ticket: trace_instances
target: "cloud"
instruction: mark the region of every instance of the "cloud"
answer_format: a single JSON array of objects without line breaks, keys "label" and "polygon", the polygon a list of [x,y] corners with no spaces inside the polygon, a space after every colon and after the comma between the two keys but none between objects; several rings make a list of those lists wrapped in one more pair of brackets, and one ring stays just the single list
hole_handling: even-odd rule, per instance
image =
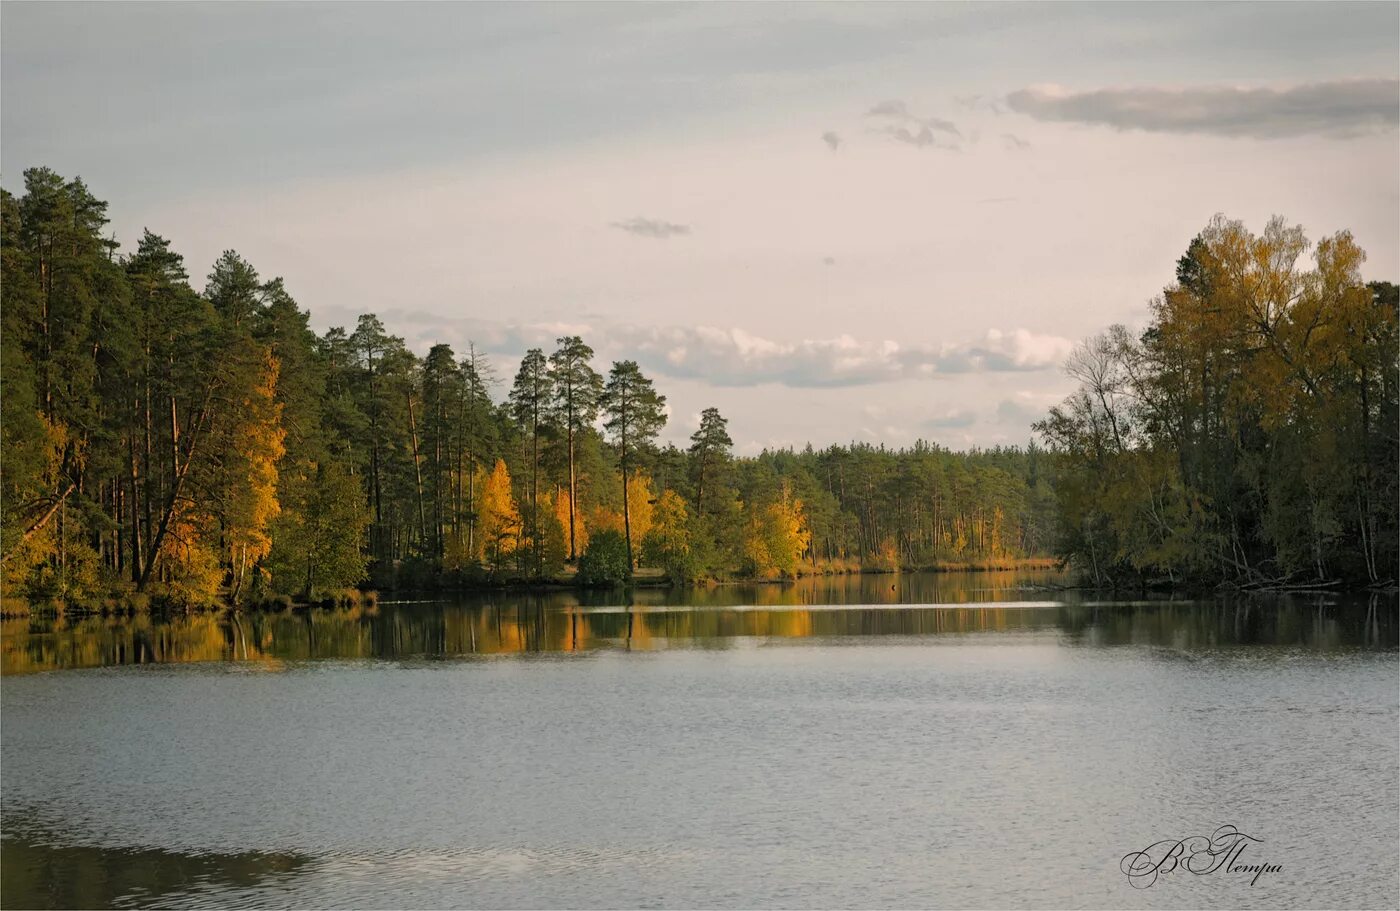
[{"label": "cloud", "polygon": [[838,150],[842,141],[840,135],[833,131],[828,131],[823,133],[821,138],[833,152]]},{"label": "cloud", "polygon": [[957,149],[959,144],[955,141],[947,140],[940,141],[929,126],[924,125],[914,129],[904,126],[888,126],[879,131],[900,142],[921,148],[930,147]]},{"label": "cloud", "polygon": [[1001,116],[1005,111],[1000,100],[980,94],[965,94],[956,96],[954,100],[962,107],[970,111],[977,112],[982,111],[989,112],[996,116]]},{"label": "cloud", "polygon": [[997,405],[995,413],[998,423],[1028,428],[1033,423],[1044,418],[1051,407],[1061,401],[1057,391],[1031,390],[1017,390],[1011,398],[1002,399]]},{"label": "cloud", "polygon": [[1007,399],[999,403],[996,412],[998,419],[1004,423],[1029,424],[1044,417],[1049,407],[1038,408],[1023,402]]},{"label": "cloud", "polygon": [[866,116],[875,117],[889,117],[902,119],[910,116],[907,107],[903,101],[895,100],[887,100],[876,104],[867,111]]},{"label": "cloud", "polygon": [[925,428],[935,430],[968,428],[976,422],[976,417],[971,411],[955,410],[941,416],[928,419],[922,423]]},{"label": "cloud", "polygon": [[1156,87],[1114,88],[1077,92],[1055,85],[1029,87],[1008,94],[1006,101],[1011,109],[1039,120],[1105,125],[1121,130],[1138,129],[1154,132],[1189,133],[1268,139],[1307,135],[1346,137],[1394,129],[1400,119],[1400,80],[1379,78],[1307,83],[1285,88],[1212,86],[1178,88]]},{"label": "cloud", "polygon": [[613,222],[610,226],[638,236],[660,239],[664,239],[680,235],[688,235],[692,232],[690,226],[666,221],[641,217],[634,217],[625,221]]},{"label": "cloud", "polygon": [[1001,135],[1004,148],[1010,151],[1023,151],[1031,148],[1031,143],[1023,138],[1011,133],[1005,133]]},{"label": "cloud", "polygon": [[[1019,373],[1058,370],[1075,345],[1070,339],[1018,329],[1007,331],[992,329],[974,340],[938,345],[903,345],[891,340],[859,340],[847,334],[832,338],[779,341],[759,336],[737,327],[636,325],[598,319],[585,323],[542,322],[514,323],[485,319],[444,320],[441,315],[418,310],[388,309],[379,314],[389,328],[420,354],[439,341],[451,344],[460,357],[471,343],[494,359],[502,375],[513,374],[513,362],[532,346],[552,351],[558,337],[578,334],[596,349],[601,364],[621,356],[633,359],[660,376],[694,380],[721,387],[748,387],[772,383],[793,388],[839,388],[976,373]],[[320,314],[329,324],[354,326],[354,314],[329,307]]]},{"label": "cloud", "polygon": [[1028,371],[1058,368],[1070,354],[1075,342],[1063,337],[1036,333],[1020,328],[1007,332],[994,328],[988,330],[983,338],[978,341],[942,348],[937,359],[937,370],[946,373],[988,371]]},{"label": "cloud", "polygon": [[936,117],[922,117],[912,114],[904,102],[897,100],[888,100],[876,104],[865,113],[867,117],[891,121],[872,130],[890,137],[899,142],[922,148],[939,148],[953,150],[960,149],[962,134],[954,122]]},{"label": "cloud", "polygon": [[701,380],[717,386],[752,386],[771,383],[800,388],[846,387],[978,372],[1020,372],[1058,369],[1073,348],[1072,340],[1018,329],[1007,332],[991,329],[981,338],[967,342],[940,345],[906,346],[891,340],[865,341],[849,336],[781,342],[757,336],[741,328],[695,327],[623,327],[607,333],[613,342],[664,376]]}]

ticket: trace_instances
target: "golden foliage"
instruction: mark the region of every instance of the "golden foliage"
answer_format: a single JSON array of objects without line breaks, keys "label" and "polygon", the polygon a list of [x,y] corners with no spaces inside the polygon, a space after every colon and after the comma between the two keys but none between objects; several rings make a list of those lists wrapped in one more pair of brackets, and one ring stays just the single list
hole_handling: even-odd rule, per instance
[{"label": "golden foliage", "polygon": [[[554,515],[563,530],[566,543],[568,539],[569,521],[569,492],[561,489],[554,499]],[[581,554],[586,548],[588,538],[587,527],[582,510],[576,508],[574,518],[575,552]]]},{"label": "golden foliage", "polygon": [[175,603],[194,605],[210,605],[216,601],[223,576],[216,549],[205,542],[205,538],[214,538],[208,517],[197,514],[192,506],[178,508],[171,520],[167,536],[161,547],[161,564],[165,594]]},{"label": "golden foliage", "polygon": [[[622,514],[615,510],[599,505],[589,510],[587,522],[592,532],[613,531],[620,535],[624,533],[624,522]],[[580,553],[584,549],[580,547]]]},{"label": "golden foliage", "polygon": [[264,353],[255,382],[250,385],[232,431],[228,481],[230,494],[225,512],[225,537],[233,566],[240,569],[265,557],[271,549],[270,523],[281,512],[277,496],[278,462],[285,452],[285,431],[281,424],[282,404],[276,401],[276,389],[279,367],[278,360],[269,353]]},{"label": "golden foliage", "polygon": [[654,504],[654,494],[649,476],[644,472],[638,471],[628,478],[627,483],[628,500],[627,507],[629,512],[631,533],[633,541],[639,542],[643,540],[651,529],[653,524]]},{"label": "golden foliage", "polygon": [[789,485],[784,483],[779,497],[767,506],[753,511],[750,516],[743,543],[743,552],[748,571],[764,577],[797,575],[804,554],[810,545],[810,535],[801,500],[793,496]]},{"label": "golden foliage", "polygon": [[[3,481],[7,500],[30,507],[26,509],[6,508],[0,518],[0,545],[5,559],[0,564],[0,594],[12,595],[23,590],[29,573],[57,552],[57,524],[52,518],[26,540],[22,540],[24,534],[51,506],[53,496],[61,495],[63,457],[72,440],[67,427],[35,411],[36,422],[42,430],[37,439],[18,441],[16,445],[27,449],[7,460]],[[36,464],[33,472],[21,472],[13,469],[25,459]]]},{"label": "golden foliage", "polygon": [[498,459],[489,474],[480,468],[476,486],[478,494],[478,538],[481,551],[487,562],[498,568],[504,558],[515,552],[518,546],[521,529],[521,519],[518,507],[512,493],[510,474],[503,459]]}]

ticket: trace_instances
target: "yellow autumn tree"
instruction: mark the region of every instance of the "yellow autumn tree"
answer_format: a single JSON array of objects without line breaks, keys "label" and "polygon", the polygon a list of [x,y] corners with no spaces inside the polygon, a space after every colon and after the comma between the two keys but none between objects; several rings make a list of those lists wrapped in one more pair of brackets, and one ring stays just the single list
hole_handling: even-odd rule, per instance
[{"label": "yellow autumn tree", "polygon": [[233,577],[232,596],[235,601],[241,592],[248,569],[269,554],[272,544],[269,527],[281,510],[277,495],[278,463],[284,453],[285,431],[281,423],[282,404],[275,400],[280,363],[269,353],[263,351],[231,429],[225,461],[225,498],[222,518],[224,523],[223,536]]},{"label": "yellow autumn tree", "polygon": [[752,510],[743,540],[743,553],[746,571],[762,577],[795,576],[810,542],[810,536],[801,501],[793,496],[789,487],[785,482],[778,498],[764,507]]},{"label": "yellow autumn tree", "polygon": [[[539,570],[542,576],[551,576],[559,572],[564,566],[567,556],[568,545],[567,536],[567,492],[543,493],[541,500],[540,532],[541,538]],[[562,519],[560,505],[563,504]]]},{"label": "yellow autumn tree", "polygon": [[[593,533],[605,531],[612,531],[620,535],[624,533],[624,522],[622,514],[618,511],[599,505],[589,510],[587,521]],[[579,547],[581,553],[583,548]]]},{"label": "yellow autumn tree", "polygon": [[499,570],[505,559],[514,553],[518,546],[521,529],[521,517],[512,493],[511,478],[504,460],[498,459],[489,474],[480,468],[476,486],[478,493],[478,532],[485,561],[495,570]]},{"label": "yellow autumn tree", "polygon": [[651,527],[642,541],[642,558],[645,563],[662,568],[673,581],[681,582],[688,581],[694,575],[691,548],[689,514],[685,502],[674,490],[666,489],[659,497],[653,510]]},{"label": "yellow autumn tree", "polygon": [[644,472],[637,471],[627,480],[628,503],[630,514],[630,524],[633,540],[641,542],[652,528],[655,496],[650,479]]},{"label": "yellow autumn tree", "polygon": [[779,500],[770,505],[767,513],[769,559],[781,574],[789,576],[796,575],[803,556],[810,544],[811,537],[801,500],[793,496],[789,486],[785,483]]},{"label": "yellow autumn tree", "polygon": [[[554,498],[554,517],[567,532],[570,512],[569,494],[567,490],[560,490]],[[587,524],[582,511],[576,508],[574,514],[575,547],[578,553],[582,553],[586,548],[588,539]]]},{"label": "yellow autumn tree", "polygon": [[214,522],[191,505],[177,507],[170,521],[170,530],[161,546],[159,565],[161,586],[159,592],[175,604],[208,606],[216,603],[224,574],[219,559],[216,534],[211,527]]},{"label": "yellow autumn tree", "polygon": [[65,425],[48,419],[39,411],[29,411],[11,419],[0,430],[7,447],[5,469],[0,475],[0,487],[7,507],[0,513],[0,593],[3,597],[48,594],[55,586],[43,584],[42,577],[52,569],[48,560],[57,550],[58,515],[74,486],[63,478],[63,455],[73,439]]}]

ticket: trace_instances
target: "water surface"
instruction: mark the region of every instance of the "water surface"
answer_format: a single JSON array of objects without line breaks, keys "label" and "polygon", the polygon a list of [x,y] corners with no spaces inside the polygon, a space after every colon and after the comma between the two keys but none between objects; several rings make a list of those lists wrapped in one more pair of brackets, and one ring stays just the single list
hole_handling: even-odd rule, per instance
[{"label": "water surface", "polygon": [[[823,579],[791,585],[595,597],[511,596],[381,605],[377,611],[4,624],[1,903],[7,907],[381,906],[466,907],[1173,907],[1396,906],[1400,807],[1395,599],[1316,598],[1112,601],[1040,588],[1046,576],[975,574]],[[1263,840],[1254,858],[1283,866],[1253,885],[1241,874],[1166,877],[1146,891],[1132,888],[1117,866],[1122,855],[1163,839],[1208,833],[1226,823]]]}]

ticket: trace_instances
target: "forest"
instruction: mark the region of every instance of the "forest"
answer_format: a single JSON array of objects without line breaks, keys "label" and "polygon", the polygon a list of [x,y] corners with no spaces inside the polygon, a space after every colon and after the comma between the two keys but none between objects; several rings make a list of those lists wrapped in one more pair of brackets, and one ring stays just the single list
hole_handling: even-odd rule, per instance
[{"label": "forest", "polygon": [[265,279],[232,249],[214,262],[200,292],[170,241],[147,230],[129,253],[105,233],[107,208],[83,183],[40,168],[26,171],[23,196],[4,193],[0,286],[0,582],[7,600],[80,605],[115,598],[182,606],[259,603],[271,597],[310,599],[350,588],[454,588],[536,581],[609,586],[641,576],[676,583],[848,571],[1004,566],[1053,555],[1099,587],[1226,584],[1243,587],[1393,584],[1400,559],[1397,286],[1360,279],[1364,253],[1345,231],[1312,245],[1301,230],[1275,218],[1260,235],[1218,216],[1190,244],[1141,332],[1117,326],[1080,345],[1065,368],[1080,387],[1033,428],[1042,443],[956,453],[923,441],[902,450],[863,443],[736,456],[725,416],[709,407],[684,448],[656,442],[668,419],[664,396],[634,360],[602,365],[579,336],[525,352],[517,366],[438,343],[419,356],[372,314],[318,335],[281,278]]},{"label": "forest", "polygon": [[447,588],[547,580],[589,585],[617,584],[642,574],[678,583],[733,578],[781,578],[819,572],[1001,566],[1055,551],[1058,525],[1054,457],[1035,445],[956,453],[925,442],[900,450],[860,443],[736,456],[724,416],[707,408],[685,448],[656,443],[667,420],[664,396],[633,360],[602,365],[583,338],[560,337],[554,350],[531,349],[516,366],[493,362],[478,349],[436,344],[420,356],[372,314],[318,335],[281,278],[266,279],[232,249],[213,263],[201,292],[169,240],[147,230],[130,252],[105,234],[108,208],[79,180],[39,168],[25,171],[23,195],[3,194],[0,350],[0,583],[5,597],[35,604],[84,605],[110,599],[180,607],[314,598],[348,588]]},{"label": "forest", "polygon": [[1080,388],[1035,427],[1056,459],[1055,485],[1060,517],[1057,550],[1099,587],[1151,581],[1261,588],[1394,585],[1400,558],[1397,511],[1400,444],[1396,284],[1361,281],[1364,253],[1346,231],[1310,244],[1302,228],[1275,217],[1260,235],[1217,215],[1177,262],[1175,281],[1152,303],[1147,328],[1136,334],[1119,325],[1079,346],[1066,368]]}]

